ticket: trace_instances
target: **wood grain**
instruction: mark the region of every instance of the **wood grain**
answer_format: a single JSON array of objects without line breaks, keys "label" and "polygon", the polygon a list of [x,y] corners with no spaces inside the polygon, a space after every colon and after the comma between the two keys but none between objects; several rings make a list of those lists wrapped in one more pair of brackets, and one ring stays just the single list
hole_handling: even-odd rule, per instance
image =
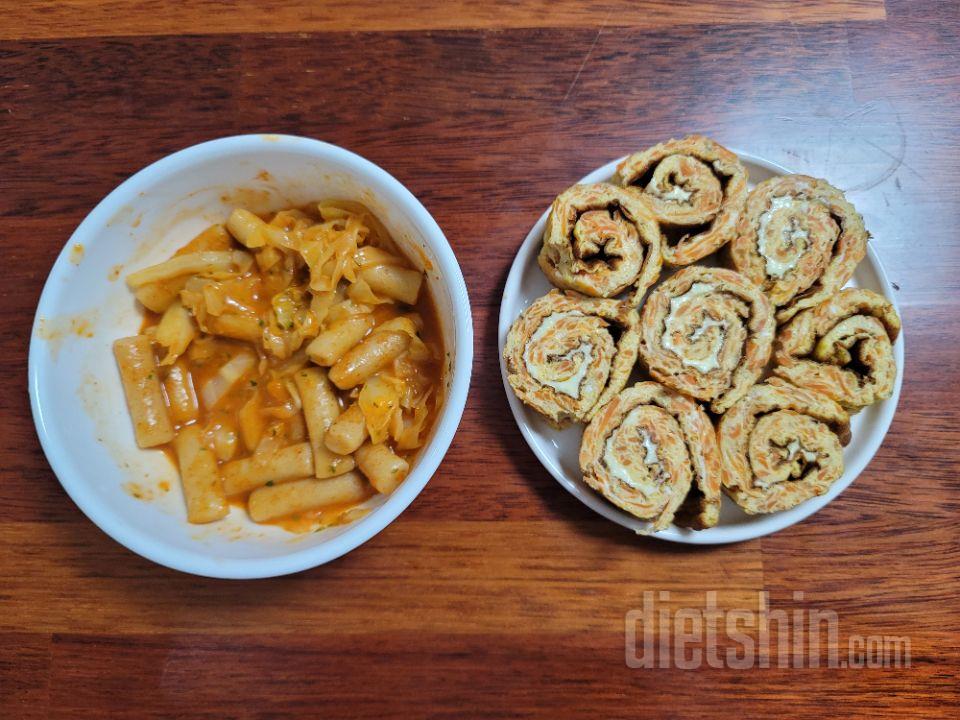
[{"label": "wood grain", "polygon": [[[353,636],[324,636],[285,638],[254,636],[239,641],[199,636],[111,636],[95,639],[74,635],[56,636],[51,645],[50,662],[55,674],[70,681],[50,690],[56,718],[86,717],[97,711],[121,718],[159,718],[173,715],[208,718],[292,717],[307,710],[320,716],[379,718],[387,714],[403,717],[483,717],[492,718],[636,716],[682,718],[735,716],[744,710],[743,698],[753,696],[764,703],[750,717],[838,716],[879,717],[896,713],[905,699],[922,700],[924,691],[950,693],[949,680],[941,677],[922,690],[911,683],[909,677],[871,669],[849,673],[840,681],[827,675],[775,669],[752,676],[708,669],[694,675],[680,670],[632,671],[623,666],[621,634],[572,634],[557,638],[521,632],[507,635],[458,637],[394,634],[374,642]],[[242,695],[224,695],[220,689],[246,678],[268,687],[254,708]],[[132,709],[124,699],[129,696],[129,673],[143,681],[142,706]],[[944,713],[919,710],[911,718],[944,718]],[[418,650],[426,640],[432,648],[428,655]],[[946,656],[939,653],[929,658],[930,665]],[[889,691],[880,694],[873,692],[880,683]]]},{"label": "wood grain", "polygon": [[[959,78],[954,67],[960,20],[956,3],[898,2],[634,4],[504,5],[493,11],[469,2],[401,12],[367,3],[311,6],[311,25],[295,26],[306,5],[167,5],[94,2],[7,5],[0,46],[0,213],[4,224],[4,281],[0,286],[0,417],[0,718],[332,717],[763,717],[951,717],[958,703],[960,550],[957,540],[960,403],[960,240]],[[87,520],[64,494],[38,446],[25,390],[27,342],[43,279],[73,228],[123,178],[169,152],[202,140],[242,132],[289,132],[321,138],[353,149],[389,170],[423,201],[449,237],[468,279],[476,337],[472,390],[459,432],[437,475],[403,516],[359,550],[328,565],[287,578],[237,584],[191,577],[155,566],[114,543]],[[519,243],[555,194],[595,167],[630,150],[693,130],[801,172],[823,176],[849,191],[898,290],[906,337],[905,383],[896,419],[875,460],[844,494],[813,517],[774,536],[727,547],[683,548],[634,536],[596,516],[553,482],[524,444],[509,413],[497,363],[496,328],[503,283]],[[764,589],[778,609],[819,608],[837,612],[842,634],[910,636],[913,664],[902,669],[629,669],[625,663],[625,616],[650,590],[670,592],[666,607],[701,607],[709,590],[722,608],[750,607]]]},{"label": "wood grain", "polygon": [[715,0],[711,2],[603,0],[587,3],[576,0],[492,0],[430,0],[414,3],[386,3],[375,0],[346,1],[342,0],[289,0],[279,2],[201,0],[174,4],[160,0],[80,0],[52,3],[41,0],[28,0],[22,3],[5,2],[5,22],[0,25],[0,39],[31,39],[76,37],[256,33],[264,32],[281,33],[470,29],[627,27],[656,28],[683,25],[761,23],[816,23],[832,21],[884,20],[885,12],[884,0],[831,0],[827,3],[808,0]]}]

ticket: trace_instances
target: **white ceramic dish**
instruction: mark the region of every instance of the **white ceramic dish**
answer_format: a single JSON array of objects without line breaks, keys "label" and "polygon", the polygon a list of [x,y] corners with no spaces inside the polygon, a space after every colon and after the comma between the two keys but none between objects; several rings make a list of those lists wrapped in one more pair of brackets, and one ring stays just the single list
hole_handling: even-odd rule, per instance
[{"label": "white ceramic dish", "polygon": [[[29,351],[29,391],[37,430],[46,456],[65,490],[87,516],[114,539],[146,558],[182,571],[213,577],[248,578],[282,575],[319,565],[356,548],[392,522],[424,488],[448,448],[465,407],[473,356],[473,336],[469,301],[461,270],[444,235],[422,204],[392,176],[372,163],[342,148],[306,138],[271,135],[246,135],[215,140],[177,152],[136,173],[107,196],[80,224],[54,265],[40,298]],[[445,404],[431,435],[403,484],[390,496],[378,496],[365,503],[368,514],[348,524],[301,536],[251,522],[240,508],[218,523],[202,526],[188,524],[175,471],[162,452],[137,449],[111,349],[112,340],[138,331],[140,313],[122,278],[127,272],[165,259],[206,225],[224,220],[235,205],[263,212],[326,198],[363,201],[384,223],[409,257],[423,266],[442,321],[445,346],[449,353]]]},{"label": "white ceramic dish", "polygon": [[[558,432],[537,414],[519,401],[509,386],[502,357],[503,348],[510,325],[532,301],[548,292],[552,287],[536,263],[548,210],[540,218],[521,245],[506,282],[500,312],[498,334],[503,382],[515,419],[525,439],[542,464],[565,489],[602,516],[639,533],[648,533],[651,525],[615,507],[583,482],[579,469],[578,457],[582,427],[577,425]],[[652,537],[688,544],[717,544],[741,541],[773,533],[800,521],[822,508],[849,486],[868,464],[881,444],[894,415],[902,384],[904,357],[904,341],[902,331],[894,346],[897,374],[892,398],[860,411],[851,418],[852,441],[844,450],[845,472],[825,495],[809,500],[792,509],[767,515],[749,516],[728,498],[724,497],[719,524],[713,528],[697,531],[672,526]],[[878,257],[872,247],[868,246],[867,256],[858,266],[850,285],[867,288],[879,292],[896,305],[895,296]],[[789,174],[784,168],[747,154],[737,152],[749,172],[751,188],[758,182],[775,175]],[[620,160],[616,160],[587,175],[580,183],[606,181],[612,177]]]}]

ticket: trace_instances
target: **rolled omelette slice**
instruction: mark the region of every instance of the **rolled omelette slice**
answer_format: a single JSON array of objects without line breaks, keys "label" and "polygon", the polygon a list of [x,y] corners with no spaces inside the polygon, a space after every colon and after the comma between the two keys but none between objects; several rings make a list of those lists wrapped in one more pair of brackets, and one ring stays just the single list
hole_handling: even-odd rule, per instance
[{"label": "rolled omelette slice", "polygon": [[738,273],[724,269],[692,266],[683,269],[659,285],[646,300],[642,308],[640,356],[649,374],[658,381],[686,395],[709,403],[713,412],[721,414],[741,397],[760,377],[771,355],[775,326],[770,302],[758,287]]},{"label": "rolled omelette slice", "polygon": [[839,404],[823,394],[793,385],[776,377],[754,386],[719,420],[718,435],[722,467],[722,479],[725,492],[749,514],[769,513],[791,508],[810,498],[824,494],[842,474],[844,469],[842,447],[849,439],[849,417]]},{"label": "rolled omelette slice", "polygon": [[634,285],[634,304],[638,303],[648,288],[658,279],[661,268],[661,236],[656,222],[646,205],[618,186],[606,183],[574,185],[556,198],[549,214],[538,261],[543,271],[553,285],[594,297],[610,298]]},{"label": "rolled omelette slice", "polygon": [[714,252],[735,237],[737,224],[747,196],[747,171],[735,154],[712,140],[701,135],[692,135],[679,140],[673,139],[629,156],[618,167],[618,183],[644,197],[654,211],[664,237],[663,262],[672,267],[686,266]]},{"label": "rolled omelette slice", "polygon": [[764,289],[776,309],[777,322],[784,323],[801,310],[818,305],[844,286],[866,253],[868,235],[860,215],[839,190],[823,180],[801,175],[788,175],[771,178],[758,184],[749,195],[738,225],[737,237],[729,244],[730,260],[736,269]]},{"label": "rolled omelette slice", "polygon": [[614,300],[590,298],[575,293],[553,290],[532,303],[517,319],[509,330],[503,353],[509,383],[519,399],[542,415],[554,426],[560,428],[572,422],[588,422],[595,410],[624,387],[636,360],[639,337],[637,312],[628,304]]},{"label": "rolled omelette slice", "polygon": [[779,331],[776,344],[774,373],[798,385],[823,393],[836,401],[850,413],[892,396],[897,370],[892,347],[901,327],[900,319],[891,303],[879,294],[865,289],[847,288],[817,306],[800,312]]},{"label": "rolled omelette slice", "polygon": [[641,382],[620,392],[599,410],[584,432],[579,460],[585,482],[617,506],[639,518],[652,521],[654,531],[662,530],[672,523],[701,530],[715,525],[719,519],[721,484],[720,457],[714,428],[706,412],[696,403],[656,382]]}]

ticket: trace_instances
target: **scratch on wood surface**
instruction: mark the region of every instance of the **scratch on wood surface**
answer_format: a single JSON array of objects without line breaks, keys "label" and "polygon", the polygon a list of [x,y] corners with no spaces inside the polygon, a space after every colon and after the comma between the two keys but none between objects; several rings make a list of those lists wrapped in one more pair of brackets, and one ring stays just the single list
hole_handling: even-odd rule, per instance
[{"label": "scratch on wood surface", "polygon": [[906,133],[899,113],[897,116],[897,123],[900,133],[899,137],[900,139],[898,151],[895,155],[876,143],[865,139],[866,143],[888,157],[894,162],[889,173],[891,175],[902,166],[914,173],[917,177],[922,179],[923,175],[909,164],[905,161],[906,147]]},{"label": "scratch on wood surface", "polygon": [[[907,143],[906,138],[906,133],[900,113],[895,114],[898,133],[898,146],[895,153],[890,152],[877,143],[865,137],[858,138],[864,143],[891,160],[890,165],[874,179],[848,188],[847,191],[860,191],[872,189],[889,179],[901,167],[905,167],[922,180],[922,175],[905,160]],[[831,119],[836,126],[843,126],[843,122],[835,118]]]},{"label": "scratch on wood surface", "polygon": [[609,10],[600,25],[595,36],[576,73],[560,103],[565,103],[571,94],[588,62],[609,19],[610,12]]}]

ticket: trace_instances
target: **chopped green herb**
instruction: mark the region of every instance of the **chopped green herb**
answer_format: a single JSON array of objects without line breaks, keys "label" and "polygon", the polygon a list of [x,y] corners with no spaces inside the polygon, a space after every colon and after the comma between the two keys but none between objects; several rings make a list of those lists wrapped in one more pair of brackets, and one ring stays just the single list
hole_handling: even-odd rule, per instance
[{"label": "chopped green herb", "polygon": [[268,487],[270,487],[274,486],[274,481],[270,480],[271,481],[267,481],[265,485]]},{"label": "chopped green herb", "polygon": [[258,384],[256,380],[252,380],[251,378],[250,383],[250,384],[252,387],[256,387]]}]

